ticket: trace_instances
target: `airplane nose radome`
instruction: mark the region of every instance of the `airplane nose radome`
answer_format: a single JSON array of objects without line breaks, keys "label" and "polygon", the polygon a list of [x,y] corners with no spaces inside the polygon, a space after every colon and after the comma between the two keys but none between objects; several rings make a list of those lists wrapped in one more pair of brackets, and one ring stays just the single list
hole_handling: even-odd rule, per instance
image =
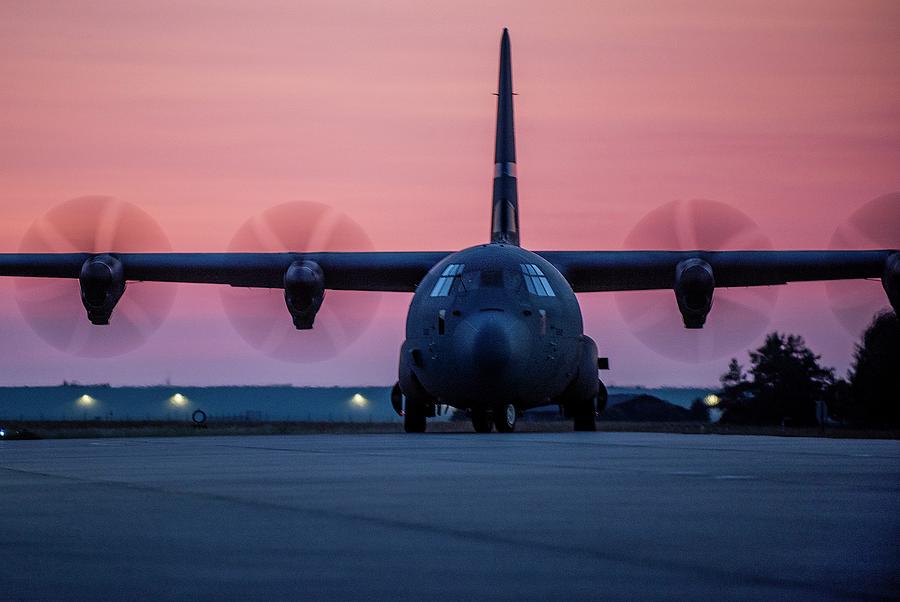
[{"label": "airplane nose radome", "polygon": [[495,311],[486,311],[474,315],[463,322],[457,330],[455,345],[458,354],[457,358],[459,367],[483,385],[487,380],[494,381],[502,378],[504,374],[514,369],[521,359],[527,356],[527,332],[518,332],[525,327],[503,312]]},{"label": "airplane nose radome", "polygon": [[489,319],[476,330],[472,339],[471,360],[476,370],[482,373],[494,374],[503,370],[509,362],[511,354],[511,344],[507,330],[497,319]]}]

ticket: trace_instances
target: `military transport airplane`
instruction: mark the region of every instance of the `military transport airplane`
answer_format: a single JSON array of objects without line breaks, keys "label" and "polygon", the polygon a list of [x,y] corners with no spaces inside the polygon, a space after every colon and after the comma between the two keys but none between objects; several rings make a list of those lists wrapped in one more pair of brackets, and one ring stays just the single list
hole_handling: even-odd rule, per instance
[{"label": "military transport airplane", "polygon": [[490,242],[455,252],[122,253],[113,248],[101,253],[25,253],[0,255],[0,276],[78,279],[88,319],[95,325],[107,324],[129,281],[183,282],[283,289],[288,312],[296,329],[311,329],[328,290],[413,292],[399,362],[399,378],[391,397],[396,411],[403,416],[406,432],[422,432],[440,404],[467,410],[477,432],[512,431],[522,410],[557,403],[574,422],[575,430],[595,430],[595,415],[605,407],[606,390],[597,373],[604,363],[593,340],[585,334],[576,292],[672,289],[686,328],[702,328],[712,307],[715,287],[767,286],[797,281],[880,278],[893,309],[900,310],[900,253],[897,249],[846,251],[529,251],[520,246],[509,31],[504,30],[501,41]]}]

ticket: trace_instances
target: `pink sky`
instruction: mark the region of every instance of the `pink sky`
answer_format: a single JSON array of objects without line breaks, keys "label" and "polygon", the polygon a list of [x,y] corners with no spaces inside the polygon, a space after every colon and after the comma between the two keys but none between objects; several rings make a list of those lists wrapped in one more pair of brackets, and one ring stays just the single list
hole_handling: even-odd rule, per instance
[{"label": "pink sky", "polygon": [[[4,225],[0,252],[15,252],[30,224],[58,202],[86,194],[110,195],[138,204],[159,221],[176,251],[222,251],[245,220],[276,204],[301,199],[323,202],[353,216],[379,250],[450,250],[485,241],[488,231],[498,46],[501,28],[508,25],[512,38],[523,246],[534,249],[619,249],[634,226],[651,210],[671,200],[704,198],[730,203],[754,219],[775,248],[827,248],[835,229],[868,200],[900,190],[900,3],[895,1],[723,2],[653,1],[530,3],[302,2],[156,2],[2,3],[0,7],[0,209]],[[33,334],[18,311],[12,282],[0,280],[0,384],[50,384],[66,379],[120,383],[204,383],[387,384],[393,381],[409,295],[383,295],[374,323],[358,341],[333,360],[308,364],[276,361],[253,350],[232,330],[214,286],[182,285],[164,325],[141,348],[113,359],[93,360],[60,353]],[[607,380],[621,384],[712,384],[723,370],[728,357],[687,364],[656,355],[629,332],[610,294],[583,295],[586,328],[614,365]],[[846,370],[854,340],[832,315],[823,284],[783,286],[767,328],[801,333],[828,364]]]}]

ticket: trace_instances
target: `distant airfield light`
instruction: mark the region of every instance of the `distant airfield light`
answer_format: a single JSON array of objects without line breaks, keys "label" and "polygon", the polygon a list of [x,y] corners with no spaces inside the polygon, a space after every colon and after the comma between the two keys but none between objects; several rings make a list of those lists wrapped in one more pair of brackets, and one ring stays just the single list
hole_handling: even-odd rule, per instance
[{"label": "distant airfield light", "polygon": [[703,398],[703,401],[706,406],[712,408],[718,406],[720,402],[720,398],[714,394],[709,394]]},{"label": "distant airfield light", "polygon": [[352,404],[358,407],[364,407],[369,404],[369,400],[359,393],[357,393],[352,396],[351,401]]},{"label": "distant airfield light", "polygon": [[189,401],[187,397],[186,397],[180,393],[176,393],[169,398],[169,402],[173,405],[179,407],[183,407],[187,405]]},{"label": "distant airfield light", "polygon": [[97,400],[88,394],[84,394],[76,400],[78,405],[85,407],[93,406]]}]

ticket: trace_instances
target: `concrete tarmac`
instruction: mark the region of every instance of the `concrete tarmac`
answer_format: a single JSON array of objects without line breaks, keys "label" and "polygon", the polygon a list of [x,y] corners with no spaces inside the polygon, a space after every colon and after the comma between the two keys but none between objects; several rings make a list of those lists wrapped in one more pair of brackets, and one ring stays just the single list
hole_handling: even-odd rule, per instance
[{"label": "concrete tarmac", "polygon": [[900,441],[622,433],[490,434],[292,436],[13,441],[0,443],[0,599],[237,598],[296,599],[427,599],[880,598],[900,596]]}]

